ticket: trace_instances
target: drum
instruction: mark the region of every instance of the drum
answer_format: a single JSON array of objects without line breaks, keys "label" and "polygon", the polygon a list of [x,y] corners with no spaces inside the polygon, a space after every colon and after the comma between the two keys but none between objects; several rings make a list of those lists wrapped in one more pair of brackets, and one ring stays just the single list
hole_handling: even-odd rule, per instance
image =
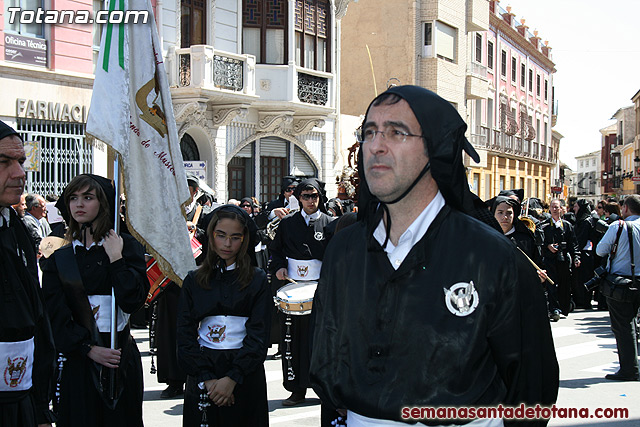
[{"label": "drum", "polygon": [[150,258],[147,262],[147,277],[149,281],[150,285],[150,289],[145,302],[145,307],[149,307],[157,297],[161,294],[165,287],[169,285],[170,279],[161,272],[159,266],[154,258],[150,257]]},{"label": "drum", "polygon": [[277,291],[274,301],[279,310],[286,314],[293,315],[307,315],[311,313],[314,294],[317,287],[317,281],[309,281],[303,282],[286,284]]}]

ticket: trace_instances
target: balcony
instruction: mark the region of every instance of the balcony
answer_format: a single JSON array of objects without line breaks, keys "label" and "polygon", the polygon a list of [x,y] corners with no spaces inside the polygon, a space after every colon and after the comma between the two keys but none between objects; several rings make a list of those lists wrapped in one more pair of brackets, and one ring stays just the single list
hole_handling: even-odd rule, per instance
[{"label": "balcony", "polygon": [[247,54],[240,55],[222,51],[207,45],[194,45],[188,48],[170,49],[167,58],[167,66],[170,86],[178,89],[201,90],[210,97],[214,97],[216,93],[223,96],[241,99],[249,97],[255,97],[255,57]]},{"label": "balcony", "polygon": [[469,99],[486,99],[488,96],[488,87],[487,70],[484,65],[474,62],[467,63],[466,82],[466,94]]},{"label": "balcony", "polygon": [[467,31],[487,31],[489,28],[489,1],[485,0],[466,0],[466,9]]}]

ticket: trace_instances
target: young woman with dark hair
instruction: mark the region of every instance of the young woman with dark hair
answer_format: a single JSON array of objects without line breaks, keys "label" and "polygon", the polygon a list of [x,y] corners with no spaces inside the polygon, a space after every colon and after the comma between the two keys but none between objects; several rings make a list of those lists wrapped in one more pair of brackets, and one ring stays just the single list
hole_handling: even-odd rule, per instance
[{"label": "young woman with dark hair", "polygon": [[208,250],[203,264],[196,270],[190,272],[184,280],[178,308],[177,333],[178,363],[187,374],[183,415],[183,426],[199,427],[210,422],[210,426],[259,427],[268,425],[268,409],[264,366],[269,340],[271,294],[264,271],[252,265],[249,251],[254,249],[255,231],[251,231],[249,215],[242,209],[233,205],[225,205],[213,211],[207,228]]},{"label": "young woman with dark hair", "polygon": [[[140,353],[131,335],[128,322],[129,316],[143,305],[149,286],[147,278],[143,247],[129,234],[117,235],[113,229],[115,214],[115,191],[110,180],[99,176],[86,174],[77,176],[67,186],[57,206],[69,227],[65,237],[69,244],[57,250],[44,265],[43,278],[43,291],[52,326],[56,349],[60,354],[58,360],[57,398],[54,407],[58,414],[58,426],[142,426],[143,377]],[[115,291],[117,310],[117,349],[110,349],[111,309],[112,287]],[[110,371],[116,367],[115,386],[111,381]],[[107,392],[111,387],[115,388],[114,395]]]}]

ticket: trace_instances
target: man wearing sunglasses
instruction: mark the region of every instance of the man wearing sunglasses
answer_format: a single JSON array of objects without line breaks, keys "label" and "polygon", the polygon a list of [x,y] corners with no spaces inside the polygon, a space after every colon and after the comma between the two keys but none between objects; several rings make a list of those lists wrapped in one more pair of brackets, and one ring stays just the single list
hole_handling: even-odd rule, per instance
[{"label": "man wearing sunglasses", "polygon": [[[298,282],[318,280],[327,240],[324,227],[334,219],[326,214],[325,205],[326,199],[324,183],[315,178],[303,180],[296,188],[294,195],[300,202],[301,210],[282,219],[276,233],[275,238],[269,248],[271,253],[272,259],[269,269],[280,282],[280,286],[288,283],[288,278]],[[287,323],[290,323],[290,354],[285,354],[282,365],[285,389],[293,394],[283,402],[283,406],[293,406],[304,402],[307,388],[309,388],[310,341],[311,335],[309,328],[310,315],[291,316]],[[281,336],[286,339],[286,315],[280,313]],[[286,349],[286,341],[282,341],[280,349]],[[294,371],[290,376],[290,369]]]}]

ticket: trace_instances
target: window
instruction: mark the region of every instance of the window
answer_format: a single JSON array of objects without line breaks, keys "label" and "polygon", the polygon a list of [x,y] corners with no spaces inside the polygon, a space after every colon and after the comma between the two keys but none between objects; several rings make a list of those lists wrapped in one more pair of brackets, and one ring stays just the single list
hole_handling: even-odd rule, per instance
[{"label": "window", "polygon": [[475,58],[475,62],[482,63],[482,34],[476,32]]},{"label": "window", "polygon": [[423,57],[427,57],[429,58],[433,57],[433,25],[430,21],[424,24],[424,34],[423,53]]},{"label": "window", "polygon": [[521,82],[521,87],[524,88],[526,83],[526,67],[524,63],[521,63]]},{"label": "window", "polygon": [[[296,65],[312,69],[330,72],[330,45],[329,25],[330,13],[329,3],[325,0],[296,0],[295,5],[295,47]],[[284,3],[283,8],[286,8],[286,1],[280,0]]]},{"label": "window", "polygon": [[21,23],[18,14],[15,14],[15,18],[13,24],[9,23],[10,14],[7,9],[15,7],[25,10],[34,11],[40,8],[44,8],[43,1],[41,0],[5,0],[5,27],[4,25],[5,31],[31,37],[35,37],[44,38],[44,24],[40,23],[35,23],[36,19],[29,19],[34,23]]},{"label": "window", "polygon": [[480,174],[478,173],[474,173],[473,176],[472,192],[478,195],[480,182]]},{"label": "window", "polygon": [[282,64],[286,63],[287,41],[286,37],[287,9],[287,2],[283,0],[243,0],[243,53],[255,55],[257,63]]},{"label": "window", "polygon": [[548,99],[548,81],[549,80],[545,79],[544,84],[544,100],[547,101]]},{"label": "window", "polygon": [[529,83],[528,87],[530,93],[531,92],[533,91],[533,72],[530,68],[529,70]]},{"label": "window", "polygon": [[510,177],[510,189],[515,189],[515,177]]},{"label": "window", "polygon": [[181,0],[181,48],[189,48],[191,45],[206,44],[206,8],[204,0]]},{"label": "window", "polygon": [[436,38],[437,42],[436,49],[436,54],[438,58],[446,60],[450,62],[456,62],[457,36],[457,29],[437,20],[436,25]]},{"label": "window", "polygon": [[504,77],[506,77],[507,69],[507,55],[506,51],[503,50],[501,56],[501,75]]},{"label": "window", "polygon": [[536,77],[536,93],[537,97],[539,97],[541,93],[541,76],[538,74]]},{"label": "window", "polygon": [[539,181],[537,178],[535,181],[535,197],[538,198],[540,197],[539,188]]},{"label": "window", "polygon": [[488,41],[487,46],[487,66],[489,69],[493,69],[494,54],[493,50],[494,46],[493,42]]},{"label": "window", "polygon": [[499,186],[500,186],[499,190],[501,191],[505,190],[505,176],[501,175],[499,178]]},{"label": "window", "polygon": [[584,162],[582,159],[580,162],[580,168],[584,168]]},{"label": "window", "polygon": [[511,66],[511,79],[514,84],[516,83],[517,79],[517,59],[516,57],[512,57]]},{"label": "window", "polygon": [[524,179],[522,176],[520,179],[520,184],[519,188],[525,189],[524,188]]},{"label": "window", "polygon": [[596,158],[592,159],[592,166],[596,166],[596,159],[594,159]]}]

